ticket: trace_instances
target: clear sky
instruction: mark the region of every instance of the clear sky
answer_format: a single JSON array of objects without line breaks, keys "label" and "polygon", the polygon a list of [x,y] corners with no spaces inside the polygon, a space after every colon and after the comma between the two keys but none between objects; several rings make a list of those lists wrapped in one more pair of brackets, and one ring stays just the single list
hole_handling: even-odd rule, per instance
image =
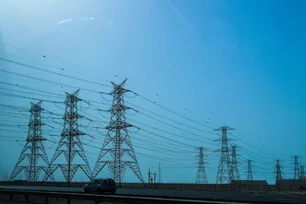
[{"label": "clear sky", "polygon": [[[306,2],[302,0],[287,1],[281,0],[154,0],[89,1],[73,0],[63,2],[58,0],[38,1],[13,0],[0,2],[0,47],[0,57],[68,75],[81,77],[88,80],[110,85],[110,80],[118,83],[125,77],[129,78],[125,87],[163,106],[216,129],[225,124],[236,129],[229,136],[237,140],[230,142],[239,145],[238,154],[241,178],[245,179],[246,159],[254,160],[254,179],[266,179],[273,183],[273,160],[281,158],[287,178],[292,178],[292,155],[301,155],[301,162],[305,162],[306,102]],[[148,168],[158,171],[158,162],[162,167],[162,179],[166,182],[194,182],[196,173],[196,151],[194,147],[203,146],[208,148],[207,165],[207,176],[210,183],[215,182],[219,156],[212,151],[219,148],[218,143],[199,137],[201,136],[216,140],[219,136],[190,128],[168,121],[180,129],[174,128],[138,114],[131,113],[128,117],[129,122],[160,135],[175,140],[179,140],[187,145],[167,141],[142,131],[130,135],[145,179]],[[23,147],[13,141],[6,141],[4,136],[26,137],[26,130],[2,125],[0,132],[0,167],[11,172]],[[0,70],[7,70],[84,88],[107,92],[111,89],[73,79],[31,69],[0,60]],[[3,82],[12,83],[64,95],[64,91],[72,92],[76,89],[1,72],[0,77]],[[185,124],[212,132],[213,130],[171,113],[138,97],[130,97],[126,101],[141,107]],[[0,103],[26,107],[30,106],[30,99],[23,99],[12,96],[5,96],[4,92],[13,93],[7,89],[21,90],[20,89],[1,84]],[[98,95],[81,89],[80,97],[85,100],[92,100],[110,103]],[[27,124],[27,117],[17,118],[1,114],[1,121],[10,117],[11,124]],[[63,114],[63,104],[57,106],[43,101],[44,108]],[[88,127],[82,131],[90,131],[98,138],[92,144],[100,148],[104,137]],[[105,117],[84,105],[84,112],[91,111],[97,120],[107,120],[109,114],[103,113]],[[98,149],[86,149],[92,167],[97,157]],[[138,181],[131,172],[127,172],[124,181]],[[56,147],[51,143],[47,143],[50,160]],[[170,134],[151,129],[147,125],[168,131]],[[48,129],[45,134],[58,134],[61,132]],[[42,95],[35,95],[35,98],[52,100]],[[30,96],[26,93],[14,92],[13,94]],[[108,175],[106,168],[100,176]],[[75,179],[84,179],[81,173]],[[165,148],[162,152],[159,147],[166,144]],[[141,138],[146,138],[146,147]],[[55,123],[46,118],[46,122]],[[63,101],[64,97],[55,100]],[[14,133],[8,130],[20,131]],[[170,165],[169,160],[175,163]],[[186,133],[193,132],[198,135]]]}]

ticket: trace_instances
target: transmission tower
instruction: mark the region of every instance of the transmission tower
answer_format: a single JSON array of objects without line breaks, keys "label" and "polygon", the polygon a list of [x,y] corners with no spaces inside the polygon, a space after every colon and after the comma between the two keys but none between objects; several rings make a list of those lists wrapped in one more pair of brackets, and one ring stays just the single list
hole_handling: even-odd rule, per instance
[{"label": "transmission tower", "polygon": [[125,83],[127,79],[126,79],[118,85],[112,82],[113,90],[109,93],[103,93],[109,95],[113,97],[112,104],[111,108],[107,111],[111,113],[110,122],[106,128],[107,132],[106,137],[103,144],[94,168],[93,177],[95,178],[103,168],[107,165],[111,176],[120,185],[127,167],[129,167],[142,183],[144,184],[144,180],[132,145],[128,132],[128,128],[134,127],[134,126],[126,122],[126,110],[132,109],[124,105],[124,94],[131,91],[124,88]]},{"label": "transmission tower", "polygon": [[196,184],[206,184],[208,183],[207,178],[207,177],[204,164],[204,155],[203,150],[204,152],[204,147],[198,147],[200,148],[195,148],[200,151],[199,152],[198,159],[199,157],[198,163],[198,167],[196,179]]},{"label": "transmission tower", "polygon": [[248,160],[248,169],[247,176],[247,180],[253,180],[252,164],[252,160]]},{"label": "transmission tower", "polygon": [[306,179],[305,176],[305,170],[304,165],[300,165],[300,178],[301,180],[305,180]]},{"label": "transmission tower", "polygon": [[222,131],[222,137],[215,141],[221,141],[222,143],[222,145],[221,150],[217,150],[217,151],[221,151],[220,158],[217,175],[216,182],[218,184],[223,184],[230,183],[233,177],[233,172],[231,166],[230,155],[229,151],[228,142],[230,140],[227,136],[227,132],[230,130],[234,130],[234,129],[227,126],[224,126],[220,128],[215,130],[216,131]]},{"label": "transmission tower", "polygon": [[232,161],[231,165],[233,177],[232,179],[235,180],[241,180],[238,167],[237,158],[236,149],[236,145],[232,145]]},{"label": "transmission tower", "polygon": [[[34,182],[38,181],[38,178],[41,171],[46,172],[49,165],[48,158],[43,143],[46,139],[42,136],[42,132],[41,128],[43,124],[41,120],[41,112],[45,109],[41,108],[42,102],[41,100],[38,104],[31,103],[31,109],[29,110],[30,114],[30,118],[28,126],[28,135],[23,149],[13,171],[9,179],[11,181],[19,174],[24,170],[26,177],[28,181]],[[30,164],[27,165],[21,165],[26,158]],[[42,165],[38,165],[39,159],[43,159],[41,161]],[[53,178],[53,174],[50,174],[50,177]]]},{"label": "transmission tower", "polygon": [[299,163],[298,158],[299,160],[299,156],[294,156],[294,180],[296,180],[300,178]]},{"label": "transmission tower", "polygon": [[276,183],[278,180],[282,180],[283,179],[282,174],[281,165],[280,164],[280,160],[276,160],[276,167],[275,165],[276,172],[275,170],[276,175],[275,177],[276,179]]},{"label": "transmission tower", "polygon": [[[63,117],[64,123],[63,129],[61,134],[61,138],[59,142],[55,152],[52,158],[49,168],[48,174],[45,175],[44,180],[47,180],[51,174],[60,168],[63,175],[66,181],[69,185],[78,169],[80,168],[86,175],[90,180],[92,177],[89,164],[84,151],[80,136],[86,135],[78,129],[78,120],[84,117],[78,113],[78,102],[82,101],[78,96],[79,90],[78,90],[72,94],[66,92],[65,106],[65,113]],[[76,156],[79,156],[78,161],[82,160],[83,164],[78,164],[74,163]],[[62,155],[63,155],[66,161],[62,160],[58,162],[55,161]]]}]

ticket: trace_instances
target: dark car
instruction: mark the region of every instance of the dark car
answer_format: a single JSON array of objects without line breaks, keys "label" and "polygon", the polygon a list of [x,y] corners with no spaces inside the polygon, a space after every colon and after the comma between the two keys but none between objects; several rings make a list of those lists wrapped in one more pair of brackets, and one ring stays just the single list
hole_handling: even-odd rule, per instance
[{"label": "dark car", "polygon": [[84,192],[87,193],[101,193],[108,192],[114,194],[115,194],[117,189],[116,183],[113,179],[109,178],[105,179],[101,178],[99,179],[95,179],[90,183],[85,185],[84,188]]}]

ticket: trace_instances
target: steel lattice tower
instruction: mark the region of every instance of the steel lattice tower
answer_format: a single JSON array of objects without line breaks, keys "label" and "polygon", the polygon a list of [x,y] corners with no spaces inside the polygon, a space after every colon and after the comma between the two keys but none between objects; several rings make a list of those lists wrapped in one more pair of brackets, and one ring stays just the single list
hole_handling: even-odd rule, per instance
[{"label": "steel lattice tower", "polygon": [[220,159],[218,169],[216,180],[216,183],[219,184],[225,184],[230,183],[233,177],[233,174],[231,166],[230,156],[229,152],[228,141],[230,140],[227,135],[228,130],[234,130],[234,129],[227,126],[224,126],[220,128],[215,130],[216,131],[222,131],[222,137],[215,141],[221,141],[222,143],[222,145],[221,150],[217,150],[217,151],[221,151],[220,155]]},{"label": "steel lattice tower", "polygon": [[294,156],[294,179],[296,180],[300,178],[299,163],[298,158],[300,157],[298,156]]},{"label": "steel lattice tower", "polygon": [[203,150],[204,152],[204,147],[200,147],[196,149],[199,150],[198,159],[199,157],[198,163],[198,167],[196,179],[196,184],[207,184],[208,182],[206,173],[204,163],[204,155]]},{"label": "steel lattice tower", "polygon": [[[28,135],[23,149],[19,158],[11,175],[9,179],[11,181],[19,174],[24,170],[26,177],[28,181],[37,182],[40,172],[42,171],[46,172],[49,165],[48,158],[43,143],[46,139],[42,136],[42,132],[41,128],[43,124],[41,120],[41,112],[45,109],[41,108],[42,102],[41,100],[38,104],[31,103],[31,109],[29,110],[30,114],[30,120],[28,126]],[[29,165],[20,165],[26,159],[28,159]],[[41,158],[44,165],[38,165],[39,159]],[[50,177],[53,178],[53,176],[51,173]]]},{"label": "steel lattice tower", "polygon": [[306,179],[305,176],[305,170],[304,165],[300,165],[300,178],[301,180],[305,180]]},{"label": "steel lattice tower", "polygon": [[94,179],[107,164],[111,177],[120,185],[127,167],[129,167],[142,183],[144,183],[143,177],[129,136],[128,129],[129,128],[134,126],[126,122],[126,110],[132,109],[124,105],[124,94],[131,91],[124,88],[125,83],[127,79],[126,79],[118,85],[112,82],[113,90],[109,93],[104,93],[112,96],[113,98],[111,108],[107,111],[111,114],[110,118],[110,122],[106,128],[107,132],[106,137],[103,144],[97,160],[95,166],[93,173]]},{"label": "steel lattice tower", "polygon": [[[44,180],[47,180],[51,174],[60,168],[63,174],[65,179],[68,183],[68,184],[72,181],[76,171],[80,168],[90,180],[92,177],[90,167],[86,156],[83,147],[80,137],[86,134],[82,132],[78,129],[78,120],[84,117],[78,113],[78,108],[77,103],[82,101],[78,96],[79,90],[78,90],[72,94],[66,92],[65,109],[65,113],[63,117],[64,123],[63,130],[61,134],[61,138],[51,161],[51,165],[49,167],[49,172],[45,176]],[[55,162],[60,155],[64,155],[67,162],[60,162],[56,165]],[[77,155],[85,163],[81,164],[74,164],[73,162]]]},{"label": "steel lattice tower", "polygon": [[282,180],[283,179],[282,174],[280,160],[276,160],[276,167],[275,165],[276,172],[275,170],[276,175],[275,177],[276,179],[276,183],[278,180]]},{"label": "steel lattice tower", "polygon": [[237,158],[236,149],[236,145],[232,145],[232,160],[231,165],[233,177],[232,179],[235,180],[241,180],[238,167]]},{"label": "steel lattice tower", "polygon": [[252,160],[248,160],[248,169],[247,176],[247,180],[253,180],[252,164]]}]

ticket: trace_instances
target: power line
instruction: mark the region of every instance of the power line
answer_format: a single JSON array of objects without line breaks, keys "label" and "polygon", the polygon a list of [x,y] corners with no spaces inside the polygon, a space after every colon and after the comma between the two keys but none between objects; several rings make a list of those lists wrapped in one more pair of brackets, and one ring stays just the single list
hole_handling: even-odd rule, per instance
[{"label": "power line", "polygon": [[[161,122],[161,123],[174,128],[184,132],[190,134],[194,136],[196,136],[202,139],[205,139],[213,141],[213,139],[206,137],[205,137],[202,135],[197,134],[186,130],[181,128],[165,122],[156,118],[153,117],[143,113],[141,113],[147,117],[159,122]],[[206,131],[204,132],[208,133],[213,134],[213,133]]]},{"label": "power line", "polygon": [[181,114],[177,113],[174,111],[173,111],[170,109],[158,104],[155,102],[143,96],[136,93],[134,94],[138,95],[141,98],[161,108],[171,113],[181,117],[192,122],[202,126],[210,129],[214,129],[214,128],[199,122],[195,120],[189,118]]},{"label": "power line", "polygon": [[72,76],[64,74],[62,74],[52,71],[40,68],[34,66],[19,62],[3,58],[4,57],[0,57],[0,60],[14,64],[25,67],[40,71],[46,72],[52,74],[69,78],[77,80],[84,82],[85,82],[97,85],[107,87],[109,88],[110,86],[96,82],[95,82],[88,80]]},{"label": "power line", "polygon": [[[45,54],[40,54],[36,52],[34,52],[27,50],[16,47],[6,43],[0,43],[1,44],[5,46],[10,47],[17,50],[24,52],[29,53],[36,56],[41,57],[43,59],[48,59],[59,62],[65,64],[73,65],[74,67],[77,66],[82,68],[83,69],[91,70],[97,72],[101,72],[101,70],[95,70],[91,68],[87,67],[81,66],[77,64],[69,62],[59,59],[55,58]],[[109,75],[115,76],[117,77],[119,76],[114,74],[108,73],[104,71],[103,73]],[[6,52],[5,52],[7,54],[12,55],[14,54],[10,54]],[[70,69],[70,70],[75,72],[75,70]],[[118,77],[123,78],[125,77],[120,77],[120,76]],[[52,66],[50,67],[54,67],[56,66]],[[46,65],[49,66],[51,65]]]},{"label": "power line", "polygon": [[[161,115],[156,113],[149,110],[136,105],[129,102],[126,102],[129,104],[133,106],[137,107],[137,108],[154,115],[160,117],[164,119],[166,119],[172,122],[174,122],[180,125],[182,125],[186,127],[191,128],[195,130],[211,134],[214,134],[215,136],[215,133],[207,131],[207,130],[202,129],[189,125],[185,123],[180,122],[175,120]],[[148,116],[148,115],[142,112],[143,111],[137,111],[140,113],[146,116]],[[149,117],[156,120],[159,120],[151,116]]]},{"label": "power line", "polygon": [[257,151],[258,152],[263,152],[263,153],[262,155],[258,153],[255,154],[257,154],[264,157],[269,158],[273,160],[275,160],[274,155],[271,155],[262,151],[261,149],[256,148],[253,146],[245,142],[241,139],[236,136],[232,133],[229,134],[234,137],[238,140],[244,144]]},{"label": "power line", "polygon": [[[146,126],[147,127],[152,129],[157,130],[161,132],[175,136],[186,139],[192,141],[200,142],[201,143],[205,141],[197,140],[196,140],[192,138],[184,136],[174,133],[158,128],[154,127],[150,125],[146,124],[133,120],[129,119],[135,123]],[[216,144],[212,143],[204,142],[207,144],[215,145]]]},{"label": "power line", "polygon": [[42,82],[46,83],[55,84],[61,86],[61,87],[64,86],[72,88],[85,90],[91,92],[99,93],[100,92],[89,89],[83,88],[79,88],[76,86],[71,85],[67,84],[65,84],[49,80],[45,79],[38,78],[31,76],[27,76],[29,75],[22,74],[15,72],[4,70],[0,69],[0,72],[6,73],[19,76],[32,79]]}]

